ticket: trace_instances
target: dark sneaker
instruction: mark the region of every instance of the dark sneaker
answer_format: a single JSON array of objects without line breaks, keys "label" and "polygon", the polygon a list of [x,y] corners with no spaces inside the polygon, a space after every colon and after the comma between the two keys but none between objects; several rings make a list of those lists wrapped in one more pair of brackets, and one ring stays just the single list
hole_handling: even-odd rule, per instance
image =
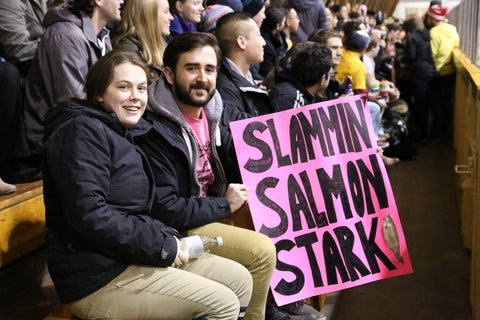
[{"label": "dark sneaker", "polygon": [[31,182],[39,180],[43,179],[42,178],[42,172],[40,169],[34,168],[20,167],[15,170],[7,173],[5,173],[1,176],[3,177],[5,182],[13,184],[18,184]]},{"label": "dark sneaker", "polygon": [[285,305],[281,307],[282,310],[288,312],[289,314],[298,316],[299,315],[314,315],[313,319],[322,320],[327,320],[326,316],[324,315],[319,311],[314,308],[310,305],[304,300],[301,300],[296,302]]},{"label": "dark sneaker", "polygon": [[316,320],[317,318],[315,315],[311,314],[296,315],[290,314],[277,306],[273,303],[267,303],[266,307],[266,311],[265,320]]}]

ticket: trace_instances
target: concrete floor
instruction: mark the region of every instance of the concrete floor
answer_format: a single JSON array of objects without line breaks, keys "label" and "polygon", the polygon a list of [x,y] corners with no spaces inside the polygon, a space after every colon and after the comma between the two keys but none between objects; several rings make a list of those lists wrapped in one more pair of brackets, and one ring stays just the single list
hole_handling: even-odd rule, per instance
[{"label": "concrete floor", "polygon": [[344,290],[338,293],[329,306],[329,320],[349,320],[353,319],[366,320],[403,320],[407,319],[424,320],[469,320],[473,319],[469,300],[470,280],[470,255],[463,245],[461,231],[461,222],[457,200],[459,196],[455,188],[454,155],[451,143],[445,142],[432,143],[419,148],[419,155],[415,161],[403,161],[388,170],[414,270],[413,274],[387,279],[353,288]]}]

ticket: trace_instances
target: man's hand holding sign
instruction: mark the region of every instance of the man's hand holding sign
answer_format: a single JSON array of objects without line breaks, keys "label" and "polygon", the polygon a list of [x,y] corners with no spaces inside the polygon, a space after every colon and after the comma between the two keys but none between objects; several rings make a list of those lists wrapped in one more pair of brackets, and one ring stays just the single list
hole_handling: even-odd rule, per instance
[{"label": "man's hand holding sign", "polygon": [[277,304],[282,305],[309,297],[339,290],[390,277],[411,273],[412,268],[388,176],[377,149],[370,118],[363,96],[353,96],[230,123],[243,182],[250,187],[249,204],[255,229],[271,237],[277,245],[277,264],[271,286]]}]

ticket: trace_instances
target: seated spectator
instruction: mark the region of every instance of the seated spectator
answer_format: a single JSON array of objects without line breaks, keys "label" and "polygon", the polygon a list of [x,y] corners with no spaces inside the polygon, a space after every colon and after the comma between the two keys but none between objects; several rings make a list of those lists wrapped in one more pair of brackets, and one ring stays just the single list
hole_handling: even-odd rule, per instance
[{"label": "seated spectator", "polygon": [[[263,22],[266,17],[265,12],[266,8],[264,0],[242,0],[243,6],[244,7],[243,12],[246,12],[255,22],[260,29]],[[252,63],[250,67],[250,71],[254,81],[256,85],[262,86],[265,78],[260,74],[259,68],[260,70],[260,63]]]},{"label": "seated spectator", "polygon": [[243,9],[243,5],[241,0],[207,0],[206,2],[207,6],[216,5],[214,4],[222,5],[230,7],[233,11],[242,11]]},{"label": "seated spectator", "polygon": [[[382,124],[382,110],[375,95],[370,93],[367,87],[367,73],[366,68],[361,59],[367,48],[371,40],[368,34],[363,30],[358,29],[359,22],[347,22],[344,27],[344,35],[345,33],[344,44],[345,50],[340,59],[340,63],[336,68],[337,73],[336,77],[337,81],[341,82],[350,76],[353,90],[357,94],[363,93],[367,94],[367,105],[369,109],[373,125],[374,132],[377,138],[377,141],[380,147],[387,147],[388,145],[382,137],[385,133]],[[399,162],[399,158],[388,158],[382,155],[385,165],[391,165]]]},{"label": "seated spectator", "polygon": [[328,28],[329,26],[326,14],[325,8],[324,1],[312,0],[288,0],[287,4],[295,9],[298,15],[299,21],[299,27],[296,33],[292,34],[292,38],[294,43],[299,42],[306,41],[309,34],[320,28]]},{"label": "seated spectator", "polygon": [[202,0],[168,0],[170,5],[170,11],[174,18],[170,25],[170,31],[171,37],[174,37],[185,32],[192,32],[197,30],[196,24],[200,23],[203,11],[204,11],[203,2]]},{"label": "seated spectator", "polygon": [[24,1],[14,0],[6,0],[0,2],[0,39],[0,55],[8,61],[14,64],[25,77],[30,64],[35,55],[39,43],[44,31],[42,21],[47,9],[45,0],[28,0]]},{"label": "seated spectator", "polygon": [[141,117],[147,105],[148,68],[136,54],[114,51],[97,61],[87,75],[86,84],[87,100],[73,99],[63,100],[46,119],[45,172],[44,194],[45,198],[48,247],[47,259],[49,271],[61,301],[70,305],[70,312],[82,319],[103,319],[107,318],[126,319],[242,319],[241,307],[245,307],[250,300],[252,284],[250,275],[244,267],[234,261],[206,253],[201,259],[189,260],[179,245],[180,233],[151,216],[151,206],[154,194],[153,178],[143,156],[131,142],[152,129]]},{"label": "seated spectator", "polygon": [[291,67],[291,63],[293,59],[299,52],[308,47],[314,46],[315,42],[309,41],[301,42],[295,44],[292,48],[288,50],[284,56],[280,61],[278,66],[273,70],[265,77],[265,86],[269,91],[276,83],[281,82],[284,77],[290,78]]},{"label": "seated spectator", "polygon": [[[223,54],[218,73],[216,85],[221,97],[229,106],[224,109],[224,113],[232,113],[237,110],[245,117],[251,117],[271,113],[272,109],[267,92],[255,85],[250,70],[251,63],[261,62],[263,58],[263,47],[266,41],[261,37],[259,27],[247,13],[235,12],[223,16],[217,23],[216,35]],[[265,319],[289,319],[288,313],[300,316],[304,319],[314,319],[319,312],[302,300],[288,305],[290,307],[288,312],[280,310],[271,297],[267,304]],[[222,164],[227,175],[227,181],[238,184],[242,181],[232,140],[229,141],[222,141],[222,147],[223,153]],[[223,128],[222,137],[229,136],[228,124],[231,119],[225,119],[221,124]]]},{"label": "seated spectator", "polygon": [[[387,91],[388,95],[387,99],[381,96],[378,89],[380,84],[380,80],[376,78],[375,69],[375,59],[377,56],[380,49],[380,44],[379,46],[380,39],[374,36],[370,36],[371,40],[362,58],[364,64],[367,72],[366,79],[367,88],[369,89],[369,94],[371,98],[374,97],[376,101],[382,108],[386,108],[388,106],[388,102],[396,100],[400,98],[400,92],[393,82],[385,80],[382,80],[387,83],[388,87]],[[377,88],[373,93],[372,88]]]},{"label": "seated spectator", "polygon": [[[0,94],[3,98],[0,115],[1,113],[2,125],[0,125],[0,150],[3,150],[0,153],[0,176],[2,177],[3,168],[6,162],[10,161],[11,152],[10,148],[15,147],[10,143],[11,139],[15,139],[15,133],[18,132],[17,128],[19,124],[16,113],[19,113],[20,109],[17,104],[21,96],[20,76],[16,67],[9,63],[0,60]],[[16,186],[5,182],[0,177],[0,190],[0,195],[11,193],[16,191]]]},{"label": "seated spectator", "polygon": [[32,155],[43,155],[43,123],[47,111],[51,110],[61,98],[67,96],[84,97],[85,78],[90,67],[102,56],[112,49],[108,31],[105,27],[108,21],[120,21],[120,7],[124,0],[113,0],[108,2],[77,0],[71,0],[68,5],[50,9],[45,16],[44,23],[46,29],[39,44],[36,56],[32,62],[27,79],[25,117],[28,137]]},{"label": "seated spectator", "polygon": [[366,30],[369,34],[374,30],[376,29],[377,23],[377,11],[369,9],[368,8],[367,13],[365,18]]},{"label": "seated spectator", "polygon": [[259,27],[262,25],[263,21],[266,17],[265,13],[266,7],[265,1],[263,0],[242,0],[243,10],[243,12],[245,12],[250,15],[250,16],[255,22],[258,26]]},{"label": "seated spectator", "polygon": [[115,50],[120,50],[134,52],[138,54],[147,64],[151,70],[151,77],[157,78],[163,68],[163,54],[167,44],[164,37],[168,36],[170,32],[169,26],[174,17],[170,13],[168,0],[129,0],[126,5],[122,15],[120,36],[114,39],[114,46]]},{"label": "seated spectator", "polygon": [[310,47],[302,50],[292,59],[290,76],[282,79],[275,79],[279,82],[269,91],[269,95],[272,105],[274,111],[281,111],[296,108],[316,102],[314,97],[319,96],[326,98],[325,93],[330,77],[333,77],[334,73],[332,66],[332,55],[330,49],[316,43]]},{"label": "seated spectator", "polygon": [[281,32],[282,35],[287,45],[287,50],[291,49],[293,46],[293,42],[291,36],[298,31],[299,25],[299,21],[298,15],[296,11],[293,7],[286,7],[287,9],[287,13],[285,21],[285,24]]},{"label": "seated spectator", "polygon": [[[0,1],[0,54],[6,62],[0,62],[0,75],[1,79],[0,90],[2,94],[2,116],[0,122],[1,133],[0,142],[0,176],[10,183],[21,183],[39,179],[41,175],[36,159],[31,158],[26,134],[25,123],[23,116],[24,90],[24,79],[27,74],[31,62],[34,57],[44,29],[42,21],[47,9],[45,0],[29,0],[25,1],[12,0],[8,1]],[[15,189],[12,184],[8,187],[0,188],[5,192],[11,192]]]},{"label": "seated spectator", "polygon": [[270,105],[267,92],[255,84],[250,68],[252,64],[259,63],[263,60],[263,48],[266,43],[260,33],[259,27],[249,15],[243,12],[236,12],[225,15],[217,22],[216,36],[223,55],[218,74],[217,88],[223,100],[235,106],[241,111],[253,116],[267,114],[271,112]]},{"label": "seated spectator", "polygon": [[325,9],[327,21],[328,21],[328,29],[333,29],[335,30],[338,23],[338,17],[334,14],[332,12],[330,8],[328,7],[325,8]]},{"label": "seated spectator", "polygon": [[347,6],[346,3],[339,3],[341,4],[336,4],[331,7],[332,13],[333,14],[337,17],[337,24],[335,30],[340,31],[338,32],[343,32],[343,27],[345,23],[349,21],[349,11]]},{"label": "seated spectator", "polygon": [[19,70],[12,64],[0,58],[0,93],[2,100],[0,114],[0,175],[6,182],[0,182],[0,194],[9,193],[15,191],[15,186],[11,184],[24,183],[41,179],[41,172],[39,168],[30,163],[30,151],[25,133],[25,127],[23,119],[23,110],[22,105],[23,99],[22,76]]},{"label": "seated spectator", "polygon": [[234,11],[228,6],[224,5],[215,4],[207,7],[202,16],[202,20],[198,26],[198,30],[204,32],[208,32],[215,33],[216,25],[217,21],[223,16]]},{"label": "seated spectator", "polygon": [[[340,63],[341,57],[343,53],[343,46],[341,34],[336,30],[326,28],[328,29],[319,29],[313,33],[309,36],[309,40],[323,45],[330,49],[332,53],[332,64],[335,69]],[[338,98],[344,95],[345,87],[352,80],[347,76],[343,82],[339,83],[335,78],[336,77],[331,77],[327,88],[325,93],[328,100]]]},{"label": "seated spectator", "polygon": [[167,46],[164,57],[165,67],[163,75],[150,89],[149,111],[145,117],[153,124],[154,130],[140,145],[147,157],[153,172],[155,184],[155,218],[174,228],[184,234],[202,234],[213,237],[222,235],[225,245],[211,251],[216,254],[237,261],[249,270],[253,279],[253,293],[245,319],[264,319],[266,297],[276,261],[275,248],[271,239],[261,233],[217,222],[238,213],[240,208],[246,205],[249,189],[246,185],[238,183],[228,183],[217,150],[220,136],[219,125],[225,115],[223,103],[216,89],[217,66],[220,60],[220,51],[215,37],[209,33],[198,32],[182,34],[176,37]]},{"label": "seated spectator", "polygon": [[386,37],[386,45],[380,57],[380,63],[378,72],[380,75],[380,79],[384,79],[390,81],[390,82],[394,81],[394,66],[396,54],[396,48],[397,44],[400,40],[400,36],[402,28],[399,23],[390,23],[386,25],[387,30]]},{"label": "seated spectator", "polygon": [[262,36],[266,42],[264,49],[264,55],[263,60],[260,64],[259,71],[260,75],[264,77],[279,64],[280,59],[284,56],[287,50],[287,43],[281,33],[284,27],[287,13],[287,9],[284,7],[271,5],[265,10],[266,17],[260,28]]}]

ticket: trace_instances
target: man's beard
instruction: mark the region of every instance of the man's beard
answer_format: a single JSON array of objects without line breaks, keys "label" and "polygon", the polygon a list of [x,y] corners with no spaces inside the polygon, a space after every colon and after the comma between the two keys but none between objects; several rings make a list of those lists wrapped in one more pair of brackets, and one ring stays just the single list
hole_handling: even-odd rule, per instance
[{"label": "man's beard", "polygon": [[[196,83],[189,86],[188,89],[178,83],[175,78],[174,83],[174,88],[177,99],[186,104],[191,106],[198,107],[202,107],[206,105],[210,101],[214,95],[215,89],[212,90],[208,84]],[[191,94],[191,89],[204,89],[209,93],[204,97],[198,97]]]}]

